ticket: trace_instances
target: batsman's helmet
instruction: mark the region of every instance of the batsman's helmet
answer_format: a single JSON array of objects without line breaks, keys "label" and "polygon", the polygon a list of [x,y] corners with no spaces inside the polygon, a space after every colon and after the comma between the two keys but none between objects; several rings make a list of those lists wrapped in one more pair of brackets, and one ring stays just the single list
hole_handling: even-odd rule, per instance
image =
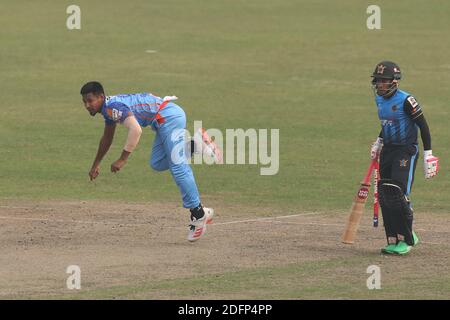
[{"label": "batsman's helmet", "polygon": [[385,96],[389,95],[397,89],[398,83],[402,76],[401,71],[398,65],[391,61],[382,61],[376,65],[374,72],[372,74],[372,83],[374,90],[377,90],[376,86],[377,80],[382,79],[389,79],[393,81],[390,84],[389,89],[381,96]]}]

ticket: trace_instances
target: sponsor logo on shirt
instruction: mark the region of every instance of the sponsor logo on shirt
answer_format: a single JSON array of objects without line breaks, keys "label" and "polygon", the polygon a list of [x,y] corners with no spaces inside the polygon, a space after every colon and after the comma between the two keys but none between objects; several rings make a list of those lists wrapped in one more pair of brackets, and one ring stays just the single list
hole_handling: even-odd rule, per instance
[{"label": "sponsor logo on shirt", "polygon": [[112,115],[111,117],[113,121],[117,121],[121,119],[122,115],[122,111],[116,110],[118,109],[112,109]]},{"label": "sponsor logo on shirt", "polygon": [[414,109],[415,108],[418,106],[418,102],[416,100],[413,96],[411,96],[407,98],[408,101]]},{"label": "sponsor logo on shirt", "polygon": [[382,126],[389,126],[387,125],[392,126],[393,124],[393,120],[382,120],[381,123]]}]

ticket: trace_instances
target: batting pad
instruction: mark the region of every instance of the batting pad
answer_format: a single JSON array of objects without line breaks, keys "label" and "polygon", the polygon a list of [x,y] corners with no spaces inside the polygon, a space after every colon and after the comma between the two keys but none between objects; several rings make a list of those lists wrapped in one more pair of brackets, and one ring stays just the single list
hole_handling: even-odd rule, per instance
[{"label": "batting pad", "polygon": [[412,228],[413,212],[411,209],[403,190],[402,184],[394,180],[388,179],[381,179],[378,188],[380,205],[382,209],[383,216],[387,236],[395,236],[399,234],[403,235],[407,244],[412,246],[414,242],[412,234]]}]

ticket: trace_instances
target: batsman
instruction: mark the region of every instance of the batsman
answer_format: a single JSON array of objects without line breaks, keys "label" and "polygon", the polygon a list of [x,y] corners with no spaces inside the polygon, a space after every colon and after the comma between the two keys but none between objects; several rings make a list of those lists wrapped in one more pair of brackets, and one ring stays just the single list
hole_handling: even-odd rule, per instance
[{"label": "batsman", "polygon": [[376,160],[379,156],[380,166],[380,180],[378,184],[379,201],[382,213],[387,241],[387,245],[381,249],[381,253],[403,255],[409,253],[411,248],[419,243],[419,239],[413,230],[413,209],[411,205],[410,196],[417,162],[419,157],[418,136],[419,128],[423,147],[423,154],[424,174],[426,179],[432,178],[438,171],[438,158],[432,155],[430,131],[422,109],[415,97],[405,91],[399,89],[399,82],[402,76],[401,70],[396,63],[389,61],[383,61],[377,64],[372,75],[372,85],[379,118],[381,122],[381,132],[371,148],[371,158]]}]

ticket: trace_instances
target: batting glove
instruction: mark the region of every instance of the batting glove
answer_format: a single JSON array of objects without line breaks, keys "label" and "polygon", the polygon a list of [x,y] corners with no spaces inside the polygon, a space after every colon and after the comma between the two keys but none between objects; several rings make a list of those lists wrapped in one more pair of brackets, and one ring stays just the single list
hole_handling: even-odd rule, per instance
[{"label": "batting glove", "polygon": [[383,146],[383,139],[379,137],[378,137],[376,141],[372,144],[371,149],[371,159],[373,160],[378,159],[380,153]]},{"label": "batting glove", "polygon": [[438,157],[433,156],[432,154],[432,150],[425,150],[424,153],[424,174],[426,179],[432,178],[436,175],[437,175],[439,167],[438,161],[439,161]]}]

